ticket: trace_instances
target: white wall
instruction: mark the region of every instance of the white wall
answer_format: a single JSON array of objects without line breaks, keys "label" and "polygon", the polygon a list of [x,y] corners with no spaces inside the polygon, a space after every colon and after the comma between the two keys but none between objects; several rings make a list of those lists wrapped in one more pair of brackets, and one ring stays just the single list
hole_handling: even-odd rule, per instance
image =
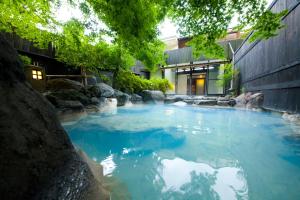
[{"label": "white wall", "polygon": [[167,94],[175,94],[175,70],[171,69],[165,69],[165,79],[169,80],[169,82],[173,85],[173,89],[168,91],[167,90]]},{"label": "white wall", "polygon": [[187,75],[185,75],[181,74],[183,75],[178,75],[178,87],[177,94],[185,94],[183,95],[187,94]]}]

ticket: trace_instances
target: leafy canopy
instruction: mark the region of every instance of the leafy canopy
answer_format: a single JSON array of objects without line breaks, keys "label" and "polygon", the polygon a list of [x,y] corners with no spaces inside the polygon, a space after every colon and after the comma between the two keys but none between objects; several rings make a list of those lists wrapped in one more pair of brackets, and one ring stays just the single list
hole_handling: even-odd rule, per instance
[{"label": "leafy canopy", "polygon": [[[266,4],[265,0],[166,0],[67,0],[71,5],[79,7],[84,15],[84,20],[72,20],[64,24],[55,19],[54,9],[62,5],[62,0],[1,0],[0,5],[0,31],[17,33],[20,37],[32,41],[39,47],[47,47],[50,41],[55,47],[58,59],[71,65],[90,68],[94,70],[101,69],[117,69],[122,68],[126,69],[133,63],[133,59],[139,59],[153,72],[158,65],[164,62],[162,42],[158,40],[158,24],[167,16],[180,26],[179,30],[182,36],[193,36],[191,43],[195,50],[195,54],[202,54],[209,57],[221,57],[221,48],[214,42],[225,35],[233,16],[238,16],[239,24],[236,28],[240,30],[251,27],[254,31],[251,40],[266,39],[275,35],[278,29],[282,28],[281,19],[287,12],[275,13],[266,10]],[[96,29],[95,20],[87,19],[96,19],[105,24],[107,29]],[[103,39],[104,34],[112,38],[111,44]]]},{"label": "leafy canopy", "polygon": [[242,30],[251,27],[254,33],[250,41],[269,38],[276,35],[277,30],[283,27],[281,23],[281,17],[285,15],[287,11],[283,11],[279,13],[274,13],[266,9],[266,0],[208,0],[174,0],[173,6],[171,8],[170,17],[179,24],[180,29],[179,30],[183,36],[193,36],[191,43],[190,43],[196,53],[197,57],[199,52],[210,58],[216,58],[220,57],[220,49],[217,44],[213,44],[219,39],[225,36],[232,19],[237,16],[239,24],[235,29],[238,30]]}]

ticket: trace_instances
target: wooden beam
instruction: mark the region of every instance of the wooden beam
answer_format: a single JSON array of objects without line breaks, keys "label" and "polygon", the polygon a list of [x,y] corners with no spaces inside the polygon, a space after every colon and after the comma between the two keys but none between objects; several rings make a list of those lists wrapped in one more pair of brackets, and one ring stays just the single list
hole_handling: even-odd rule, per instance
[{"label": "wooden beam", "polygon": [[168,69],[179,68],[194,67],[198,67],[210,65],[215,64],[221,64],[230,63],[230,61],[228,60],[217,60],[215,61],[208,61],[201,63],[194,63],[179,65],[175,64],[177,65],[168,65],[164,67],[160,68],[163,69]]}]

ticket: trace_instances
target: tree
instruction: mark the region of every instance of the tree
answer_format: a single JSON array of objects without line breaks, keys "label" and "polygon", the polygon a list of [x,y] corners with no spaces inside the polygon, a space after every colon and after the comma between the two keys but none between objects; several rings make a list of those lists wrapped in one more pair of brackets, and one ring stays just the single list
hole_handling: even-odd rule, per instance
[{"label": "tree", "polygon": [[[242,30],[251,27],[254,33],[250,41],[269,38],[276,35],[277,30],[283,27],[281,23],[281,17],[285,15],[287,11],[285,10],[279,13],[274,13],[266,9],[266,0],[244,0],[240,1],[236,0],[212,0],[208,1],[204,0],[174,0],[169,15],[175,22],[179,24],[180,32],[183,36],[193,36],[191,43],[195,50],[195,52],[200,52],[209,57],[220,57],[220,52],[218,49],[217,44],[213,44],[216,40],[225,36],[229,26],[234,16],[238,16],[239,25],[236,28],[236,30]],[[216,53],[215,56],[211,53]]]},{"label": "tree", "polygon": [[196,54],[206,54],[210,57],[221,56],[220,48],[215,44],[216,40],[224,36],[233,17],[238,14],[240,24],[237,29],[252,27],[254,31],[252,40],[261,39],[266,39],[275,35],[277,30],[283,27],[280,20],[286,12],[276,13],[266,11],[265,0],[182,0],[67,0],[74,5],[78,5],[87,19],[95,16],[109,28],[104,33],[114,38],[112,44],[105,42],[101,36],[104,32],[93,28],[90,34],[86,34],[86,29],[93,27],[93,23],[86,23],[72,20],[64,25],[55,20],[52,7],[59,7],[62,0],[53,0],[49,1],[39,0],[1,0],[0,5],[0,31],[13,32],[25,39],[32,41],[39,47],[46,47],[51,41],[58,50],[57,58],[74,66],[85,66],[93,69],[106,67],[127,68],[133,57],[142,61],[146,67],[152,71],[156,68],[158,64],[164,62],[162,42],[157,39],[158,33],[158,25],[167,15],[179,24],[181,35],[186,36],[193,36],[192,44],[196,49]]}]

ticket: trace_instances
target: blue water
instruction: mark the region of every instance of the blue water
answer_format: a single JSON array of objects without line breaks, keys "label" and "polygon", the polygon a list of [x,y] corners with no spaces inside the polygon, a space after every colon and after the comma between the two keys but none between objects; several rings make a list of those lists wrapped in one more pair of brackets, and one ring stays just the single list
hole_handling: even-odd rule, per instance
[{"label": "blue water", "polygon": [[[89,157],[104,166],[104,175],[116,178],[125,186],[128,191],[130,199],[140,200],[173,199],[220,199],[229,200],[233,199],[276,200],[300,199],[300,130],[298,126],[286,123],[279,114],[228,109],[203,108],[190,106],[182,107],[170,105],[123,107],[111,112],[90,115],[75,124],[69,125],[64,125],[73,143],[87,153]],[[112,199],[118,199],[117,195],[112,194]]]}]

